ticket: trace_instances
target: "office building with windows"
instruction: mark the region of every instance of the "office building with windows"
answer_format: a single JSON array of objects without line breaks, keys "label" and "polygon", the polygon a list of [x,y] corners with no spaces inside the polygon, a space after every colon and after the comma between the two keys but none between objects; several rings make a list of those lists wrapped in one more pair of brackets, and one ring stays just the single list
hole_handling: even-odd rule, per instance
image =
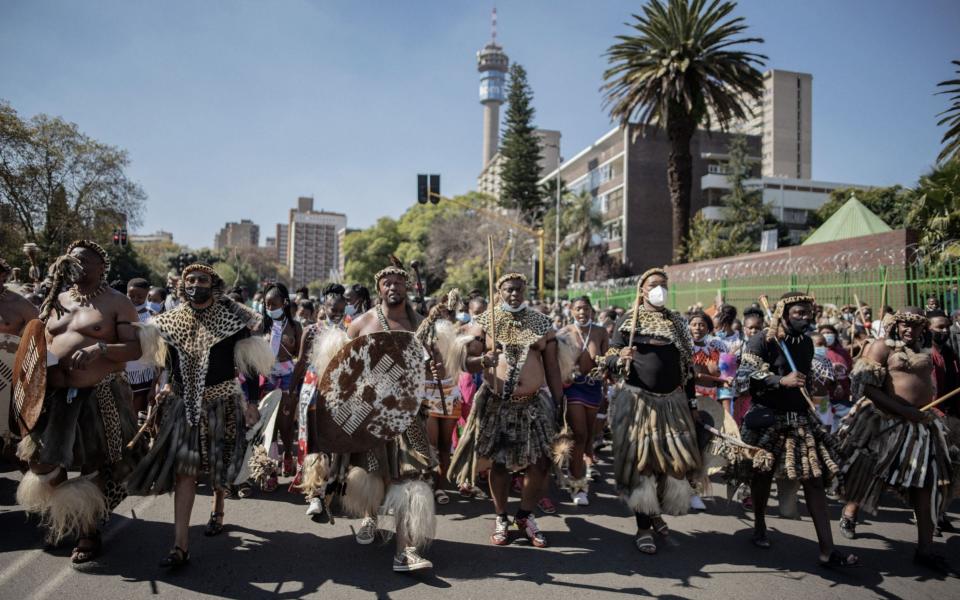
[{"label": "office building with windows", "polygon": [[238,223],[234,222],[228,223],[215,235],[214,245],[214,249],[219,250],[230,248],[242,248],[257,247],[259,244],[259,226],[247,219],[243,219]]},{"label": "office building with windows", "polygon": [[[603,222],[601,231],[595,238],[596,243],[605,245],[608,253],[623,263],[630,272],[639,273],[653,266],[662,266],[670,262],[672,255],[672,210],[667,182],[667,161],[670,145],[665,132],[638,125],[615,128],[562,164],[559,175],[572,194],[589,193]],[[708,166],[725,159],[732,134],[698,131],[691,142],[693,169],[691,215],[705,206],[699,180],[708,173]],[[760,139],[756,136],[747,136],[751,154],[759,154]],[[558,176],[555,169],[543,177],[539,183],[544,184]]]},{"label": "office building with windows", "polygon": [[310,197],[299,197],[296,209],[290,210],[287,228],[286,261],[292,285],[297,288],[319,280],[329,280],[339,272],[340,262],[340,231],[346,229],[347,219],[345,214],[314,209],[314,199]]}]

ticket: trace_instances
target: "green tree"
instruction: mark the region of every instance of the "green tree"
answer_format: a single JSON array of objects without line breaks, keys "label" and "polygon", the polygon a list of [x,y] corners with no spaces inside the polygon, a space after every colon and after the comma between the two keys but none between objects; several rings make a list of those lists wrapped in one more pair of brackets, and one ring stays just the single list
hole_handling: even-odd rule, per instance
[{"label": "green tree", "polygon": [[[586,265],[586,260],[594,243],[594,238],[600,231],[603,225],[601,216],[594,203],[594,199],[589,192],[585,191],[568,200],[567,206],[562,209],[561,216],[561,221],[567,232],[565,237],[569,242],[569,247],[573,252],[571,259],[577,272]],[[561,244],[565,241],[562,237]]]},{"label": "green tree", "polygon": [[744,181],[750,177],[751,170],[748,160],[747,142],[745,136],[737,135],[732,138],[728,150],[728,158],[725,164],[726,176],[730,189],[721,199],[721,220],[710,220],[699,214],[694,217],[688,237],[686,249],[690,261],[698,261],[758,251],[761,245],[762,233],[766,228],[781,228],[768,206],[764,204],[761,190],[747,190]]},{"label": "green tree", "polygon": [[62,252],[66,244],[74,239],[83,237],[106,243],[114,226],[138,226],[147,196],[140,186],[128,178],[124,170],[130,165],[126,151],[97,141],[82,133],[77,126],[60,118],[39,114],[28,120],[22,119],[9,103],[0,100],[0,230],[0,253],[22,263],[19,250],[24,242],[34,242],[41,248],[40,262],[43,266]]},{"label": "green tree", "polygon": [[889,226],[894,229],[901,229],[906,227],[907,217],[913,204],[917,197],[915,190],[897,185],[888,187],[881,187],[865,190],[857,188],[845,188],[832,191],[829,200],[817,210],[811,213],[808,224],[815,228],[820,226],[838,210],[853,196],[878,216]]},{"label": "green tree", "polygon": [[690,224],[692,172],[691,140],[699,124],[710,126],[712,118],[716,120],[721,129],[726,129],[733,121],[746,118],[748,110],[743,97],[759,98],[763,91],[762,73],[757,68],[764,64],[766,56],[752,52],[733,50],[737,46],[764,41],[759,37],[741,37],[747,27],[742,17],[729,17],[737,4],[718,0],[650,0],[643,8],[643,15],[633,15],[634,35],[620,35],[606,53],[611,66],[604,73],[605,104],[609,107],[611,117],[625,126],[632,122],[665,128],[670,142],[667,176],[672,208],[673,262],[685,261],[685,244]]},{"label": "green tree", "polygon": [[[950,94],[950,107],[937,116],[943,117],[938,121],[937,126],[947,125],[948,128],[941,141],[943,147],[937,159],[940,163],[948,161],[960,161],[960,78],[939,82],[938,87],[946,88],[937,94]],[[960,67],[960,61],[956,60],[950,62],[956,66]],[[960,68],[956,72],[960,77]]]},{"label": "green tree", "polygon": [[907,226],[919,233],[919,244],[922,255],[929,261],[933,263],[960,257],[960,160],[950,160],[921,178],[916,191],[917,199],[912,204],[907,217]]},{"label": "green tree", "polygon": [[502,183],[500,201],[503,207],[519,210],[522,218],[528,225],[535,226],[540,224],[545,210],[538,182],[540,178],[539,162],[541,158],[539,140],[534,133],[533,119],[535,111],[532,105],[533,94],[528,84],[525,68],[515,62],[510,68],[510,80],[507,100],[508,106],[505,118],[505,127],[500,150],[503,161],[501,172]]},{"label": "green tree", "polygon": [[402,240],[398,228],[397,220],[387,217],[381,217],[372,227],[349,233],[344,240],[345,266],[344,280],[353,283],[359,283],[373,289],[374,274],[389,264],[389,255],[397,253],[397,248]]}]

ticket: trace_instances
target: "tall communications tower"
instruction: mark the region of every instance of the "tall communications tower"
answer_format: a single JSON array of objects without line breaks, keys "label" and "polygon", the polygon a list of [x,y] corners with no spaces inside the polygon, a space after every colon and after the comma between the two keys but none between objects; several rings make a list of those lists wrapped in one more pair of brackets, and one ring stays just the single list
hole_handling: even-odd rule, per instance
[{"label": "tall communications tower", "polygon": [[508,69],[509,61],[501,46],[496,43],[496,8],[492,13],[492,40],[477,53],[478,69],[481,75],[479,92],[480,101],[484,108],[483,133],[483,157],[482,168],[484,168],[497,152],[499,145],[499,117],[500,105],[504,103],[506,94],[506,74]]}]

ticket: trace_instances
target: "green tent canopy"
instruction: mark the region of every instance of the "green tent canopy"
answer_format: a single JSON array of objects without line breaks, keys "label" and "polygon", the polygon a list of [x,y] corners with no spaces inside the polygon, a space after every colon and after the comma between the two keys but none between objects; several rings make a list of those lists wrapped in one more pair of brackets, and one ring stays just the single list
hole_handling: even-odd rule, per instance
[{"label": "green tent canopy", "polygon": [[890,227],[878,216],[859,201],[854,195],[849,200],[806,239],[801,245],[808,245],[857,237],[892,231]]}]

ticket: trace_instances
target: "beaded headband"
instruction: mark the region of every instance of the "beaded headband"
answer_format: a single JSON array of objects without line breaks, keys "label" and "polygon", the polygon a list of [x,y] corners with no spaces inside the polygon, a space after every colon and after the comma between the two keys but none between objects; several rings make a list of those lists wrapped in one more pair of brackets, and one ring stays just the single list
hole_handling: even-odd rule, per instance
[{"label": "beaded headband", "polygon": [[406,270],[400,268],[395,266],[390,266],[378,271],[375,275],[375,286],[378,287],[381,280],[389,275],[395,275],[403,277],[405,281],[409,281],[409,276]]},{"label": "beaded headband", "polygon": [[528,285],[528,281],[525,275],[517,272],[513,272],[502,275],[496,282],[496,288],[499,289],[503,283],[507,281],[514,280],[519,280],[523,282],[524,286]]},{"label": "beaded headband", "polygon": [[668,275],[664,268],[658,267],[654,267],[644,272],[640,277],[638,281],[638,285],[642,286],[646,279],[647,279],[651,276],[658,274],[668,279]]}]

